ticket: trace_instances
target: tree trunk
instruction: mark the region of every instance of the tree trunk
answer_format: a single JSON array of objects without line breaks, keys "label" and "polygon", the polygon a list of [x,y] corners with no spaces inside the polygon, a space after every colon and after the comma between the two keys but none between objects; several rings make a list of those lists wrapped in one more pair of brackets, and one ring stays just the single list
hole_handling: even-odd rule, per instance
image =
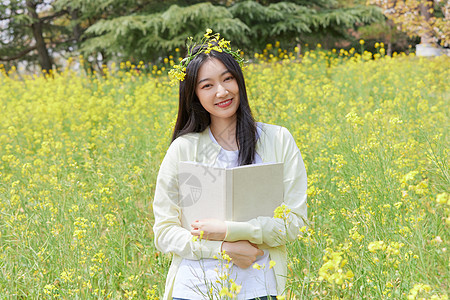
[{"label": "tree trunk", "polygon": [[389,56],[392,56],[392,36],[394,29],[394,24],[392,20],[388,19],[387,21],[388,29],[389,27],[388,33],[386,36],[387,52],[385,53]]},{"label": "tree trunk", "polygon": [[36,3],[31,0],[27,0],[26,2],[29,15],[33,18],[33,22],[31,26],[34,38],[35,38],[36,46],[38,53],[39,60],[42,70],[49,72],[52,68],[52,63],[43,37],[42,24],[36,11]]},{"label": "tree trunk", "polygon": [[79,43],[81,39],[82,30],[78,22],[78,9],[74,9],[76,10],[70,10],[71,19],[76,22],[75,26],[73,28],[73,32],[76,42]]},{"label": "tree trunk", "polygon": [[100,75],[101,76],[103,77],[104,75],[102,64],[103,60],[99,60],[98,57],[99,57],[99,53],[102,54],[100,53],[102,52],[98,52],[94,54],[94,61],[95,65],[97,68]]},{"label": "tree trunk", "polygon": [[[428,24],[428,20],[435,14],[430,12],[430,9],[434,9],[434,5],[433,1],[429,1],[422,2],[419,6],[421,16],[423,16],[427,22]],[[432,29],[426,28],[424,33],[421,36],[421,44],[434,44],[433,36],[431,30]]]}]

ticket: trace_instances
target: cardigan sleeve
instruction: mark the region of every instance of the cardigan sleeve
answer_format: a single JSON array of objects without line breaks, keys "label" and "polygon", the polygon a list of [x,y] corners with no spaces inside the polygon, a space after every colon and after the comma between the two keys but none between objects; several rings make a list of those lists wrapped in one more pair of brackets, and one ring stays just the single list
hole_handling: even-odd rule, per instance
[{"label": "cardigan sleeve", "polygon": [[153,211],[155,218],[155,223],[153,227],[154,235],[154,240],[156,248],[164,253],[173,253],[184,258],[197,260],[204,258],[211,258],[221,252],[222,241],[211,241],[205,240],[193,241],[193,237],[190,232],[181,226],[180,216],[181,210],[178,204],[178,163],[180,160],[180,155],[183,146],[187,146],[185,141],[179,138],[172,142],[161,164],[156,183],[155,194],[153,204]]},{"label": "cardigan sleeve", "polygon": [[277,140],[274,146],[277,159],[284,163],[284,197],[283,202],[290,211],[285,219],[269,217],[258,217],[247,222],[233,222],[227,221],[227,233],[224,241],[229,241],[248,240],[253,243],[258,244],[265,244],[271,247],[275,247],[283,245],[289,241],[293,241],[298,237],[300,228],[306,225],[307,221],[307,194],[306,196],[307,182],[306,171],[302,157],[293,137],[286,128],[280,127],[279,131],[276,137],[270,137]]}]

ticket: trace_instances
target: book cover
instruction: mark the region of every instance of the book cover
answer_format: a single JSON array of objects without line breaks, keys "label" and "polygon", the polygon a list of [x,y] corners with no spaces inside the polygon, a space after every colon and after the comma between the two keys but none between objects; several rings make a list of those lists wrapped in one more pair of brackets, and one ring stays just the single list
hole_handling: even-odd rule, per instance
[{"label": "book cover", "polygon": [[190,225],[192,221],[208,218],[213,218],[230,221],[247,221],[262,215],[272,217],[274,210],[283,202],[283,163],[269,163],[248,165],[231,168],[224,168],[214,167],[194,162],[180,162],[178,173],[179,186],[178,203],[182,210],[181,223],[184,228],[191,230]]}]

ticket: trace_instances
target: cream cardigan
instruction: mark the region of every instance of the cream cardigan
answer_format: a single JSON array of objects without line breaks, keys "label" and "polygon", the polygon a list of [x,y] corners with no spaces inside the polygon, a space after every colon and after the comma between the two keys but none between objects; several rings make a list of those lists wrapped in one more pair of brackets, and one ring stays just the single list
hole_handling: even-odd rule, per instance
[{"label": "cream cardigan", "polygon": [[[269,217],[259,217],[246,222],[226,222],[227,228],[227,233],[224,241],[230,241],[247,240],[257,245],[262,249],[269,249],[270,260],[275,261],[274,271],[276,278],[278,295],[284,294],[285,290],[287,267],[285,243],[297,238],[301,227],[305,226],[307,217],[306,193],[307,185],[306,172],[300,152],[293,137],[286,128],[274,125],[262,124],[262,131],[257,144],[256,151],[264,162],[284,162],[284,196],[283,203],[291,210],[287,220]],[[177,204],[178,198],[178,161],[194,161],[206,164],[212,165],[220,151],[221,147],[213,142],[210,138],[208,128],[200,133],[192,133],[181,136],[172,142],[163,160],[158,174],[153,205],[155,220],[153,228],[156,248],[164,253],[173,253],[173,259],[167,275],[164,298],[168,300],[172,298],[172,290],[177,270],[182,258],[191,259],[212,258],[220,252],[222,241],[193,241],[191,233],[180,226],[180,208]]]}]

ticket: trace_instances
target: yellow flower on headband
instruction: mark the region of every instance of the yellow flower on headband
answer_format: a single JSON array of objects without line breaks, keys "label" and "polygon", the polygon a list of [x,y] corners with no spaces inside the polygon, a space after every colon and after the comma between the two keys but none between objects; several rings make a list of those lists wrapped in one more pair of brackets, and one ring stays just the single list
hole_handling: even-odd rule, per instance
[{"label": "yellow flower on headband", "polygon": [[[186,73],[186,68],[188,64],[200,54],[203,53],[208,54],[212,51],[225,52],[233,56],[233,57],[238,63],[242,68],[244,63],[244,59],[240,55],[240,50],[233,51],[230,46],[230,41],[225,40],[224,38],[220,38],[220,34],[218,33],[213,34],[212,30],[208,28],[202,39],[199,44],[193,43],[193,38],[189,36],[187,43],[188,54],[178,65],[174,65],[172,69],[169,72],[169,76],[172,78],[171,83],[174,84],[179,81],[183,81],[185,77]],[[192,53],[193,48],[198,45],[200,45],[200,49],[196,53]]]}]

